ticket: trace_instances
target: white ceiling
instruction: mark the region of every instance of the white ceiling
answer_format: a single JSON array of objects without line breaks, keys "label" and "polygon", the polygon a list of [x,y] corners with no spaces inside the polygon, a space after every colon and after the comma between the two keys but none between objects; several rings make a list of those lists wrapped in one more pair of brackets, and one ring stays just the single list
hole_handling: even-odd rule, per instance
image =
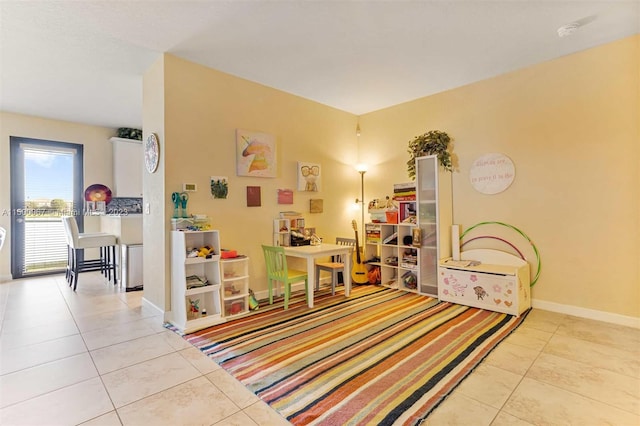
[{"label": "white ceiling", "polygon": [[[72,0],[22,1],[0,0],[0,110],[111,127],[141,127],[142,75],[163,51],[189,60],[358,115],[442,91],[640,33],[640,0],[566,1],[515,0],[497,1],[276,1]],[[586,23],[570,36],[559,38],[557,28],[574,21]]]}]

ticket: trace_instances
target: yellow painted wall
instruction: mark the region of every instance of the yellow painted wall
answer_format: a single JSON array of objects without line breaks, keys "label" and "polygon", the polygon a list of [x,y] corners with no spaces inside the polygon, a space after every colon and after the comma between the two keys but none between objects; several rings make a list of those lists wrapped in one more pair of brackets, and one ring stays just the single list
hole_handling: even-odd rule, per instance
[{"label": "yellow painted wall", "polygon": [[[361,159],[371,165],[365,177],[366,200],[391,194],[392,183],[406,181],[407,141],[431,128],[447,131],[452,137],[458,171],[453,174],[454,221],[466,228],[480,221],[499,220],[520,227],[534,240],[543,258],[542,274],[532,293],[535,300],[639,318],[640,198],[640,105],[640,39],[639,35],[508,74],[362,116]],[[214,227],[221,230],[222,245],[247,254],[252,258],[250,273],[254,290],[265,288],[264,269],[259,243],[271,241],[271,222],[280,210],[298,210],[305,214],[309,226],[316,226],[325,240],[352,234],[350,220],[359,218],[359,212],[350,209],[353,199],[360,195],[359,175],[352,170],[358,158],[354,131],[357,117],[301,98],[165,55],[145,76],[144,131],[158,133],[161,144],[161,162],[158,172],[144,177],[145,200],[150,203],[151,215],[144,215],[145,239],[145,298],[161,308],[168,309],[169,274],[168,237],[172,207],[169,194],[180,189],[183,182],[197,183],[200,191],[190,196],[189,211],[210,215]],[[85,182],[112,183],[111,147],[108,140],[113,130],[0,112],[0,206],[9,206],[8,135],[86,143]],[[276,135],[278,150],[278,175],[277,179],[240,177],[235,174],[235,128],[263,131]],[[475,158],[487,152],[503,152],[515,162],[516,178],[512,186],[501,194],[489,196],[477,193],[468,182],[469,167]],[[323,167],[322,191],[312,195],[295,191],[295,205],[277,205],[276,189],[296,187],[296,161],[319,162]],[[228,200],[213,200],[208,192],[209,176],[228,176],[232,185]],[[246,208],[246,185],[262,186],[262,207]],[[309,198],[324,198],[324,214],[312,215],[308,213]],[[9,251],[4,249],[0,256],[0,276],[9,275]],[[0,216],[0,225],[7,227],[10,219]]]},{"label": "yellow painted wall", "polygon": [[[11,209],[10,198],[10,136],[14,136],[80,144],[84,145],[84,180],[85,186],[94,183],[102,183],[112,188],[113,180],[112,147],[109,138],[115,136],[115,129],[87,125],[5,112],[0,112],[0,212]],[[10,255],[9,247],[11,218],[7,215],[0,214],[0,225],[8,230],[7,240],[4,248],[0,253],[0,281],[11,278]],[[85,222],[85,232],[99,232],[99,218],[86,217]]]},{"label": "yellow painted wall", "polygon": [[[369,114],[360,117],[363,145],[372,146],[365,160],[374,165],[367,174],[369,186],[377,189],[380,196],[390,192],[392,182],[407,180],[404,164],[407,144],[414,136],[433,129],[445,131],[454,139],[453,150],[457,158],[458,171],[453,174],[453,220],[465,229],[481,221],[501,221],[518,227],[531,237],[541,253],[543,264],[541,276],[532,293],[533,298],[542,301],[640,318],[639,240],[640,186],[638,181],[640,162],[639,100],[640,36],[635,36],[494,78]],[[485,195],[475,191],[469,183],[469,170],[475,158],[490,152],[503,152],[515,162],[516,178],[511,187],[498,195]]]},{"label": "yellow painted wall", "polygon": [[[273,240],[272,224],[279,212],[293,210],[303,213],[308,227],[315,227],[325,241],[333,241],[336,236],[352,236],[351,220],[360,218],[360,212],[352,210],[353,201],[360,193],[359,176],[355,169],[356,155],[355,116],[308,100],[201,66],[167,54],[164,58],[164,135],[161,139],[161,169],[157,174],[164,174],[164,199],[158,199],[156,191],[150,202],[152,212],[164,212],[164,222],[155,221],[151,228],[145,227],[145,260],[148,252],[147,235],[154,234],[154,247],[162,247],[159,235],[166,233],[165,244],[169,241],[170,220],[173,210],[170,194],[175,191],[181,191],[183,183],[197,183],[198,191],[189,195],[188,213],[206,214],[211,218],[212,228],[221,230],[221,244],[224,248],[233,249],[250,257],[251,288],[257,291],[266,289],[266,277],[261,244],[271,244]],[[276,137],[278,177],[274,178],[236,177],[235,132],[237,128],[268,133]],[[297,161],[321,164],[321,191],[314,193],[294,191],[294,205],[277,205],[277,189],[297,189]],[[227,199],[213,199],[210,192],[210,176],[226,176],[229,180],[229,194]],[[261,186],[262,207],[246,207],[246,186]],[[147,121],[147,108],[151,108],[147,95],[147,80],[145,76],[145,111],[144,133],[159,132],[159,121]],[[324,213],[309,214],[309,200],[313,198],[324,199]],[[149,265],[145,265],[145,288],[157,285],[146,277]],[[170,282],[168,271],[164,283],[168,292]],[[153,264],[160,266],[156,252]],[[165,258],[168,266],[170,261],[168,249]],[[167,293],[166,303],[170,303]]]}]

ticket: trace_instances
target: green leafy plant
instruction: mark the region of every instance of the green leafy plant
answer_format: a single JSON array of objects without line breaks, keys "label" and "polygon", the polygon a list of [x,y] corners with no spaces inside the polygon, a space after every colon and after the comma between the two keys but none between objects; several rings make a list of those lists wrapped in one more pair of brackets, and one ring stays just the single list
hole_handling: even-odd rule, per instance
[{"label": "green leafy plant", "polygon": [[118,137],[121,138],[136,140],[142,140],[142,130],[138,129],[128,128],[118,128],[117,133]]},{"label": "green leafy plant", "polygon": [[451,159],[451,154],[448,149],[451,139],[447,133],[437,130],[433,130],[415,137],[409,143],[407,148],[411,158],[407,161],[408,177],[414,180],[416,175],[415,160],[418,157],[430,155],[437,155],[440,165],[447,171],[453,171]]}]

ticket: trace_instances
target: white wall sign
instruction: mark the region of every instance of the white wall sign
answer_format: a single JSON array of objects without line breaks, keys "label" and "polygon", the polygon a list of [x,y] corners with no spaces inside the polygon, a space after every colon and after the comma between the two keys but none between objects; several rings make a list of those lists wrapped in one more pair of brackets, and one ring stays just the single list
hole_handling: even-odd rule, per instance
[{"label": "white wall sign", "polygon": [[503,154],[499,153],[490,153],[482,156],[475,160],[470,171],[470,181],[472,186],[478,191],[484,194],[497,194],[507,189],[511,184],[515,177],[515,168],[513,163],[510,158]]}]

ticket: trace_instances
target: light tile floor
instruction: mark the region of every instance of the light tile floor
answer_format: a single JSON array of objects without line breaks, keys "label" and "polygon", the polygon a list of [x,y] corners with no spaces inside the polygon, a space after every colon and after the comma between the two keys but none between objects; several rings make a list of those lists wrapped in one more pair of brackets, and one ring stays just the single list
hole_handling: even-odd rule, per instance
[{"label": "light tile floor", "polygon": [[[176,334],[163,328],[161,318],[142,307],[142,292],[125,293],[106,283],[98,273],[81,274],[77,293],[70,291],[63,276],[18,280],[0,285],[0,425],[284,425],[288,423],[223,370]],[[503,342],[434,412],[424,423],[434,425],[640,425],[640,330],[538,310],[533,310],[521,327]]]}]

